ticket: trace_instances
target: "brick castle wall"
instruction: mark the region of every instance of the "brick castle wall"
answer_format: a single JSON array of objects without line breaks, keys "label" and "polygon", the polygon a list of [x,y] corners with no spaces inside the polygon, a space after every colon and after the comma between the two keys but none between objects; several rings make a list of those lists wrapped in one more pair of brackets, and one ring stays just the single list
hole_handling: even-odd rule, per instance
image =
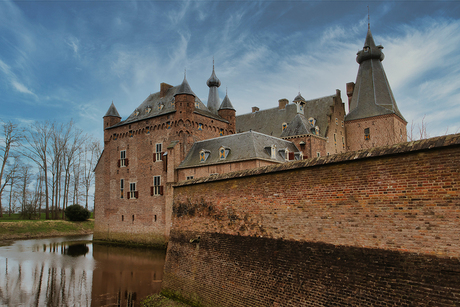
[{"label": "brick castle wall", "polygon": [[178,292],[185,297],[198,300],[208,306],[250,306],[367,305],[383,306],[394,305],[425,305],[448,306],[460,304],[460,237],[460,183],[460,134],[415,142],[266,167],[196,180],[191,185],[184,181],[175,187],[172,232],[168,248],[163,289]]}]

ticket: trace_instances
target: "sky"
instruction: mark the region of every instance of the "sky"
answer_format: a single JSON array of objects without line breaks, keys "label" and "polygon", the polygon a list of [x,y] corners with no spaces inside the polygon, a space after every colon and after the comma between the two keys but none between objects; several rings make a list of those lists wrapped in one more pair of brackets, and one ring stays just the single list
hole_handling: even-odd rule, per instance
[{"label": "sky", "polygon": [[335,94],[336,89],[342,90],[342,101],[347,102],[346,83],[355,81],[359,66],[356,62],[356,53],[363,47],[369,20],[375,43],[384,46],[385,60],[382,62],[399,108],[408,123],[408,130],[415,134],[423,122],[430,137],[460,132],[460,1],[218,1],[18,1],[0,0],[0,119],[28,125],[38,121],[73,122],[82,130],[102,142],[102,120],[112,101],[124,120],[150,94],[159,91],[161,82],[179,86],[185,73],[192,90],[206,104],[209,89],[205,83],[211,75],[214,58],[216,74],[222,84],[219,90],[220,100],[227,93],[238,114],[249,113],[254,105],[262,109],[277,107],[279,99],[286,98],[292,101],[299,92],[307,100]]}]

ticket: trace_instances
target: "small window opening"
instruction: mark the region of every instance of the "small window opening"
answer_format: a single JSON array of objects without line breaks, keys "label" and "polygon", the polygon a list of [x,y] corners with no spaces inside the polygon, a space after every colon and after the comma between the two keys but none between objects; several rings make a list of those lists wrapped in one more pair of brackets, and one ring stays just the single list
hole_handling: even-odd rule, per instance
[{"label": "small window opening", "polygon": [[370,140],[370,128],[365,128],[364,131],[364,139],[366,140]]},{"label": "small window opening", "polygon": [[122,221],[124,221],[124,215],[122,215]]}]

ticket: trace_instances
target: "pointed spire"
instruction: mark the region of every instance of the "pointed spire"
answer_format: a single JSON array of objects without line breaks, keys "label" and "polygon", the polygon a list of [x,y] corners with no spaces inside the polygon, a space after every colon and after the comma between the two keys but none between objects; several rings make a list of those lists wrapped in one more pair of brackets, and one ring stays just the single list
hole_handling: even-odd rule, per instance
[{"label": "pointed spire", "polygon": [[228,109],[235,110],[228,96],[228,94],[226,91],[226,95],[222,102],[222,104],[220,106],[219,110],[226,109]]},{"label": "pointed spire", "polygon": [[405,120],[398,108],[384,70],[381,62],[383,61],[384,55],[382,51],[383,47],[375,45],[370,28],[367,32],[366,38],[363,49],[357,53],[356,61],[360,64],[353,93],[350,104],[350,110],[346,117],[347,121],[377,116],[394,113],[404,120]]},{"label": "pointed spire", "polygon": [[219,110],[220,101],[218,93],[218,89],[217,89],[221,84],[220,80],[217,77],[215,73],[214,64],[214,58],[213,61],[213,67],[211,76],[207,81],[207,85],[209,88],[209,92],[208,97],[207,106],[210,112],[217,114],[218,108]]},{"label": "pointed spire", "polygon": [[184,73],[184,79],[182,83],[177,91],[174,95],[174,96],[182,94],[186,94],[196,96],[192,90],[190,86],[187,81],[186,76],[186,70]]},{"label": "pointed spire", "polygon": [[114,105],[113,100],[107,112],[104,117],[113,116],[113,117],[117,117],[121,118],[121,117],[118,112],[115,106]]}]

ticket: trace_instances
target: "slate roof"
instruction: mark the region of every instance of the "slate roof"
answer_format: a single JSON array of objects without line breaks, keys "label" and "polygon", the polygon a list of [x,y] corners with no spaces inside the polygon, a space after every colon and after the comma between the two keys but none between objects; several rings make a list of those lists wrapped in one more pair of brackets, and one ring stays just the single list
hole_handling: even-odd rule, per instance
[{"label": "slate roof", "polygon": [[221,104],[219,109],[228,109],[235,110],[232,104],[231,103],[230,98],[229,100],[228,95],[227,93],[224,99],[223,98],[222,104]]},{"label": "slate roof", "polygon": [[375,45],[370,29],[369,28],[366,38],[363,50],[358,52],[356,60],[360,64],[350,105],[350,112],[346,115],[345,120],[348,121],[389,114],[395,114],[405,121],[398,108],[391,89],[381,62],[385,58],[382,51],[383,47]]},{"label": "slate roof", "polygon": [[113,116],[113,117],[117,117],[121,118],[121,117],[118,112],[115,106],[114,105],[113,100],[111,104],[111,105],[108,110],[104,117]]},{"label": "slate roof", "polygon": [[[160,92],[151,94],[124,120],[109,128],[117,127],[146,119],[151,118],[170,113],[175,112],[174,102],[175,100],[174,96],[183,93],[187,93],[195,96],[195,101],[198,105],[194,112],[202,115],[224,121],[221,117],[210,112],[197,96],[192,91],[186,79],[184,77],[184,82],[179,86],[175,86],[168,89],[163,97],[160,97]],[[150,112],[147,111],[150,107]]]},{"label": "slate roof", "polygon": [[297,114],[292,121],[288,124],[287,128],[282,132],[281,137],[286,137],[299,135],[314,134],[315,134],[315,127],[310,124],[303,114]]},{"label": "slate roof", "polygon": [[213,68],[211,76],[207,81],[207,86],[209,87],[209,91],[207,105],[209,111],[215,114],[217,114],[220,105],[220,101],[218,92],[218,88],[221,84],[220,80],[217,77],[215,73],[214,66],[213,64]]},{"label": "slate roof", "polygon": [[[278,151],[286,148],[291,152],[300,152],[292,142],[253,131],[249,131],[242,133],[234,134],[206,140],[195,142],[187,155],[178,168],[184,168],[215,164],[257,159],[269,160],[281,163],[286,161]],[[225,160],[220,160],[219,149],[222,146],[231,149]],[[209,151],[210,155],[205,162],[200,162],[200,151],[203,149]],[[272,144],[276,146],[276,159],[271,159],[271,149]]]},{"label": "slate roof", "polygon": [[[283,132],[282,127],[283,122],[288,124],[292,122],[298,113],[296,104],[291,103],[291,104],[286,105],[285,109],[280,109],[277,107],[241,115],[236,116],[236,131],[240,132],[252,130],[277,137],[281,137]],[[308,118],[312,117],[316,119],[316,126],[320,128],[319,136],[326,137],[326,133],[328,128],[328,117],[330,117],[332,113],[332,108],[334,105],[334,95],[324,97],[305,101],[304,112],[304,117],[308,119]]]}]

